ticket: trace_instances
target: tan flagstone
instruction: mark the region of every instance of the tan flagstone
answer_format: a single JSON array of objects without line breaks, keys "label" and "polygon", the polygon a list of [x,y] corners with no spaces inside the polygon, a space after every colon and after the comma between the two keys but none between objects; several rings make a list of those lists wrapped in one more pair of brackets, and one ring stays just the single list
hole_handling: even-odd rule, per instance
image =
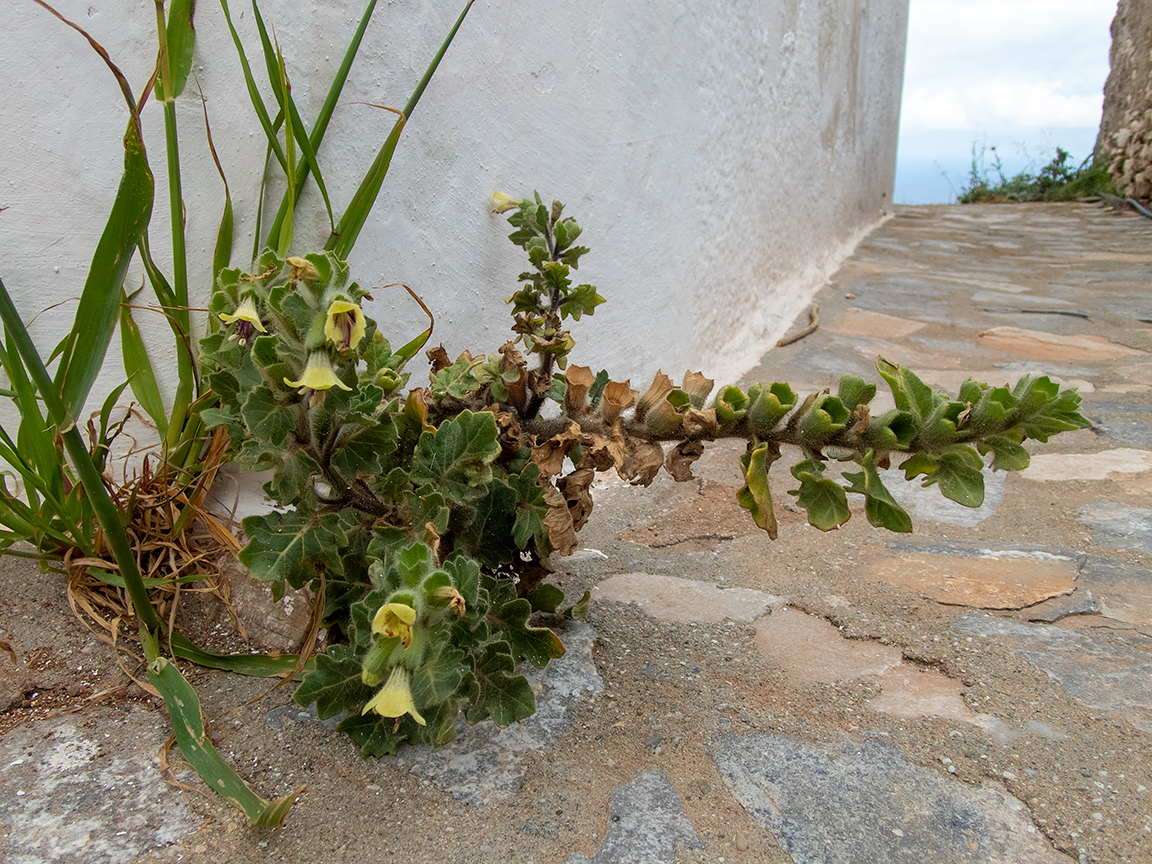
[{"label": "tan flagstone", "polygon": [[657,620],[682,623],[696,622],[717,623],[727,618],[746,623],[766,614],[773,606],[784,602],[782,598],[752,589],[736,588],[721,588],[713,584],[689,579],[636,572],[612,576],[591,588],[593,603],[611,602],[636,604],[647,615]]},{"label": "tan flagstone", "polygon": [[869,640],[846,640],[835,627],[825,620],[793,609],[783,608],[757,622],[754,642],[760,651],[782,667],[786,675],[797,684],[829,683],[878,675],[902,662],[901,649]]},{"label": "tan flagstone", "polygon": [[857,308],[849,307],[841,312],[827,328],[830,332],[887,339],[904,337],[927,326],[922,322]]},{"label": "tan flagstone", "polygon": [[912,591],[940,603],[990,609],[1019,609],[1055,596],[1069,594],[1075,589],[1076,563],[1070,559],[1045,553],[1019,553],[1019,557],[1006,552],[990,552],[987,556],[973,557],[901,551],[898,556],[884,555],[865,564],[863,572],[866,577]]},{"label": "tan flagstone", "polygon": [[1001,348],[1018,354],[1036,359],[1063,362],[1115,359],[1123,357],[1148,354],[1143,351],[1125,346],[1100,337],[1088,335],[1063,335],[1007,326],[992,328],[979,334],[979,342],[985,346]]},{"label": "tan flagstone", "polygon": [[1028,469],[1018,472],[1016,476],[1033,481],[1105,480],[1115,479],[1125,475],[1138,475],[1152,470],[1152,451],[1129,448],[1119,448],[1095,453],[1056,453],[1032,455]]}]

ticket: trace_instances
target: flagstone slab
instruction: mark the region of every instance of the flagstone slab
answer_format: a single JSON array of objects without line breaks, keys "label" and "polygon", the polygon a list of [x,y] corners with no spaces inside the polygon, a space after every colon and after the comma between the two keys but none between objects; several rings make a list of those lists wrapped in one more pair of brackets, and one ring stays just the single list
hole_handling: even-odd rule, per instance
[{"label": "flagstone slab", "polygon": [[675,577],[637,572],[614,575],[591,588],[592,603],[612,602],[636,604],[647,615],[657,620],[684,623],[694,622],[717,623],[727,619],[748,623],[768,613],[773,607],[784,603],[784,598],[751,589],[737,588],[722,588],[714,584]]},{"label": "flagstone slab", "polygon": [[960,632],[975,636],[997,639],[1017,652],[1027,661],[1046,673],[1050,680],[1079,702],[1093,709],[1109,711],[1139,729],[1152,733],[1152,653],[1123,643],[1123,634],[1111,634],[1110,641],[1081,632],[1045,624],[1029,624],[997,618],[982,614],[971,614],[960,619],[954,626]]},{"label": "flagstone slab", "polygon": [[1032,455],[1029,467],[1015,474],[1021,478],[1041,482],[1054,482],[1074,480],[1117,480],[1127,475],[1137,475],[1152,471],[1152,450],[1128,448],[1118,448],[1094,453],[1052,453]]},{"label": "flagstone slab", "polygon": [[925,322],[903,318],[858,308],[850,307],[841,312],[827,328],[829,332],[889,339],[907,336],[920,330],[927,326]]},{"label": "flagstone slab", "polygon": [[789,608],[783,608],[757,622],[754,640],[757,648],[781,667],[792,681],[801,685],[833,682],[883,674],[887,670],[902,663],[902,651],[898,648],[870,640],[847,640],[837,628],[822,618]]},{"label": "flagstone slab", "polygon": [[1067,864],[1072,860],[1053,849],[1032,823],[1025,805],[989,781],[973,787],[909,762],[895,746],[879,741],[808,742],[782,735],[724,735],[715,737],[709,747],[726,785],[750,815],[770,831],[796,864],[844,864],[848,862],[884,862],[888,864]]},{"label": "flagstone slab", "polygon": [[1081,586],[1095,598],[1103,615],[1114,620],[1136,625],[1152,625],[1152,568],[1093,556],[1086,560],[1079,579]]},{"label": "flagstone slab", "polygon": [[1118,502],[1098,500],[1078,508],[1075,514],[1078,520],[1092,529],[1093,542],[1100,545],[1140,552],[1152,553],[1152,509],[1136,507]]},{"label": "flagstone slab", "polygon": [[741,508],[737,500],[738,487],[710,481],[704,483],[697,494],[690,495],[681,503],[653,519],[630,528],[622,534],[621,539],[660,549],[676,547],[677,551],[696,551],[715,548],[721,542],[761,531],[745,509]]},{"label": "flagstone slab", "polygon": [[936,717],[977,725],[996,735],[1012,735],[1007,725],[994,716],[972,712],[963,701],[963,684],[939,672],[904,662],[901,649],[872,640],[845,638],[838,629],[824,619],[789,608],[783,608],[757,622],[754,643],[761,652],[779,666],[793,684],[800,687],[854,680],[874,681],[882,692],[867,703],[870,710],[906,719]]},{"label": "flagstone slab", "polygon": [[993,516],[1002,502],[1007,480],[1007,472],[984,473],[985,492],[983,503],[977,508],[967,507],[949,499],[942,495],[938,485],[924,486],[919,478],[910,482],[904,479],[904,473],[896,466],[880,473],[884,485],[901,506],[909,513],[915,523],[922,520],[961,527],[973,527]]},{"label": "flagstone slab", "polygon": [[1093,429],[1119,443],[1133,447],[1152,448],[1152,407],[1145,404],[1137,404],[1109,401],[1094,401],[1086,406],[1082,411],[1093,423]]},{"label": "flagstone slab", "polygon": [[18,864],[121,864],[196,832],[199,821],[176,790],[167,785],[157,766],[158,754],[170,732],[152,711],[138,709],[115,715],[120,728],[113,746],[95,721],[97,712],[61,716],[46,722],[19,726],[0,737],[0,823],[6,826],[5,836],[0,837],[0,859]]},{"label": "flagstone slab", "polygon": [[693,849],[704,849],[704,844],[685,815],[680,797],[664,773],[658,770],[646,771],[629,784],[615,790],[611,796],[604,840],[599,850],[591,859],[578,852],[567,859],[567,864],[676,864],[678,846]]},{"label": "flagstone slab", "polygon": [[943,604],[992,609],[1020,609],[1057,596],[1072,594],[1076,587],[1077,572],[1083,556],[1076,553],[1032,548],[994,548],[973,544],[948,543],[932,544],[907,544],[892,542],[876,552],[863,566],[862,573],[868,578],[894,585]]},{"label": "flagstone slab", "polygon": [[1097,361],[1147,355],[1144,351],[1119,344],[1101,337],[1083,334],[1073,335],[1064,335],[1008,326],[990,328],[978,335],[979,343],[987,347],[993,347],[1036,359],[1058,362]]}]

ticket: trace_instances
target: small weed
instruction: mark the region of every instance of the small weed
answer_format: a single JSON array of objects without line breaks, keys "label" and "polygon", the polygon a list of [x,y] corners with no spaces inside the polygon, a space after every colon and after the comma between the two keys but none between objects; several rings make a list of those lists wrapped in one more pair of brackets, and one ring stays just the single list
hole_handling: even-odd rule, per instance
[{"label": "small weed", "polygon": [[[1005,176],[1000,158],[995,147],[981,148],[979,155],[974,143],[967,185],[963,187],[958,197],[959,203],[1000,202],[1065,201],[1106,192],[1115,192],[1107,169],[1101,164],[1096,164],[1090,156],[1076,167],[1069,163],[1070,153],[1058,146],[1055,156],[1036,175],[1023,171],[1010,178]],[[985,165],[985,149],[992,152],[991,166]]]}]

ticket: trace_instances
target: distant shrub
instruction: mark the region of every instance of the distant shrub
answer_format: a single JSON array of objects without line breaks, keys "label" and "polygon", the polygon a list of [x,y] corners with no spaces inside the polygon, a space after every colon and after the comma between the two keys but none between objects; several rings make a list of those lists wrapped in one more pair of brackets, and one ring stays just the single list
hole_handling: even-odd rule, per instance
[{"label": "distant shrub", "polygon": [[967,185],[963,187],[958,197],[959,203],[1001,202],[1064,201],[1114,191],[1106,166],[1094,162],[1091,156],[1075,167],[1069,163],[1070,153],[1058,147],[1052,160],[1034,175],[1026,171],[1009,178],[1004,175],[1001,161],[995,147],[986,148],[992,152],[992,163],[989,168],[985,164],[983,147],[978,155],[973,144],[973,154]]}]

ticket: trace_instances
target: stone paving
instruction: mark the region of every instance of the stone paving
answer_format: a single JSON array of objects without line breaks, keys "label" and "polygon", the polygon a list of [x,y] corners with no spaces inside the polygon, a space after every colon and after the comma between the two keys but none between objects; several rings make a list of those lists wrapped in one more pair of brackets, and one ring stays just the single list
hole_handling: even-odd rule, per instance
[{"label": "stone paving", "polygon": [[[696,482],[635,489],[610,479],[599,481],[582,551],[558,563],[563,590],[593,592],[590,619],[561,630],[568,654],[532,679],[540,708],[533,719],[504,730],[461,724],[457,740],[441,750],[409,748],[394,758],[368,761],[284,691],[264,695],[261,684],[206,672],[196,677],[218,748],[268,797],[310,787],[280,831],[255,833],[185,770],[177,777],[190,788],[163,787],[155,769],[167,719],[144,704],[102,706],[17,727],[0,737],[0,857],[19,864],[48,862],[381,860],[587,864],[719,862],[1152,862],[1152,228],[1152,220],[1085,204],[906,207],[870,235],[817,297],[822,326],[802,341],[771,351],[746,380],[789,380],[797,391],[824,389],[846,371],[877,381],[875,357],[908,364],[934,385],[955,390],[968,375],[999,385],[1040,370],[1080,388],[1093,427],[1035,446],[1028,470],[990,479],[985,505],[972,511],[894,477],[885,481],[913,516],[917,533],[897,536],[870,530],[861,513],[837,533],[821,534],[778,492],[780,539],[773,544],[732,502],[739,480],[735,447],[717,446],[699,461]],[[23,658],[39,647],[30,630],[0,631]],[[1,600],[20,593],[9,573]]]}]

